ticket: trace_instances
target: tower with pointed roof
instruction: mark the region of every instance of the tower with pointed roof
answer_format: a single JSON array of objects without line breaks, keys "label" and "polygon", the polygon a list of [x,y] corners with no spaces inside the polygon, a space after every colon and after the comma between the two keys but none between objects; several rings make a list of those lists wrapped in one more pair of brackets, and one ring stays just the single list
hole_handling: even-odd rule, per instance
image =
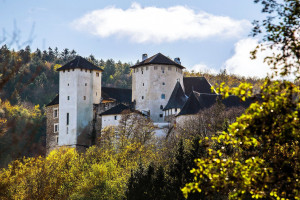
[{"label": "tower with pointed roof", "polygon": [[172,60],[160,53],[148,58],[146,53],[142,55],[142,61],[131,67],[132,69],[132,101],[135,102],[136,109],[144,113],[149,114],[151,119],[155,122],[164,122],[164,114],[163,109],[167,104],[172,92],[172,90],[178,81],[183,86],[183,71],[184,67],[182,66],[179,57]]},{"label": "tower with pointed roof", "polygon": [[59,73],[59,134],[58,146],[62,146],[64,145],[74,147],[83,146],[88,145],[78,141],[78,138],[93,119],[93,104],[100,104],[101,94],[101,79],[102,69],[89,62],[85,59],[79,56],[78,55],[75,59],[69,62],[57,70]]}]

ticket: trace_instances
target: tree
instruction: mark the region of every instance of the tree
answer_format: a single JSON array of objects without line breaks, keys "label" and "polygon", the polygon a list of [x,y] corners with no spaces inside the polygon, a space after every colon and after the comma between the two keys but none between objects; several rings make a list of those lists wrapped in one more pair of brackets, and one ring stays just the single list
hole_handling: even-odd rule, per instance
[{"label": "tree", "polygon": [[263,6],[262,13],[267,14],[266,19],[259,21],[257,20],[253,22],[254,26],[252,33],[253,36],[255,36],[263,34],[263,38],[260,44],[252,53],[254,59],[258,50],[262,50],[265,48],[269,48],[273,50],[273,55],[265,58],[266,61],[271,65],[274,70],[274,76],[278,75],[278,72],[282,76],[293,74],[298,78],[300,78],[300,47],[299,43],[300,37],[299,38],[300,30],[300,4],[299,0],[284,0],[280,1],[276,0],[254,0],[255,3],[261,3]]},{"label": "tree", "polygon": [[[186,185],[182,190],[185,196],[193,192],[214,192],[223,191],[229,194],[229,199],[300,199],[300,184],[299,180],[300,168],[300,153],[299,149],[300,133],[300,87],[293,82],[273,80],[266,78],[259,94],[260,101],[253,103],[236,121],[229,126],[228,130],[219,135],[206,139],[210,146],[208,150],[210,157],[204,159],[200,158],[196,160],[197,167],[190,171],[194,174],[195,180]],[[274,77],[280,69],[280,75],[285,76],[293,73],[298,80],[299,76],[299,36],[297,32],[299,29],[300,9],[299,0],[284,0],[279,3],[274,0],[255,0],[256,3],[262,3],[264,7],[262,12],[271,14],[260,24],[255,21],[254,35],[262,32],[261,27],[265,28],[264,37],[264,47],[280,50],[265,59],[274,67]],[[217,90],[226,97],[230,93],[237,95],[243,99],[253,95],[253,87],[248,84],[241,84],[236,88],[230,89],[223,85]],[[214,149],[213,146],[221,146],[221,149]],[[208,188],[206,178],[210,179]]]}]

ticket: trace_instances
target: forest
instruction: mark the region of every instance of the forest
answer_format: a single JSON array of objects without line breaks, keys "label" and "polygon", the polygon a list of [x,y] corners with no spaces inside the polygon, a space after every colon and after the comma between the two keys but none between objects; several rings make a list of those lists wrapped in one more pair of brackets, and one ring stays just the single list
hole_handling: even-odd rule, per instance
[{"label": "forest", "polygon": [[[56,48],[43,51],[39,50],[32,51],[29,46],[16,51],[3,45],[0,50],[0,168],[0,199],[165,199],[258,199],[275,200],[300,199],[300,96],[300,53],[299,36],[294,32],[300,30],[300,4],[298,0],[285,0],[280,3],[272,0],[254,0],[263,6],[262,12],[268,15],[274,14],[278,17],[270,17],[265,20],[254,22],[253,35],[263,34],[263,41],[268,41],[268,48],[277,48],[280,43],[279,53],[265,59],[273,70],[273,76],[262,79],[241,77],[222,71],[218,74],[184,71],[185,76],[205,76],[216,90],[224,98],[231,94],[239,96],[241,100],[255,96],[259,97],[259,101],[253,102],[248,109],[239,108],[227,109],[220,103],[201,111],[187,124],[176,127],[176,134],[171,134],[166,138],[156,138],[152,131],[154,126],[151,121],[137,116],[124,114],[119,125],[105,128],[95,144],[82,153],[70,148],[64,147],[53,151],[45,157],[45,106],[58,93],[58,74],[55,70],[76,56],[76,51],[67,49],[60,51]],[[130,63],[115,62],[111,59],[106,61],[97,59],[92,55],[86,58],[104,69],[102,82],[104,86],[131,88]],[[259,46],[252,53],[253,59],[264,46]],[[293,75],[293,79],[275,79],[279,75],[283,77]],[[134,124],[127,123],[130,117],[134,118]]]}]

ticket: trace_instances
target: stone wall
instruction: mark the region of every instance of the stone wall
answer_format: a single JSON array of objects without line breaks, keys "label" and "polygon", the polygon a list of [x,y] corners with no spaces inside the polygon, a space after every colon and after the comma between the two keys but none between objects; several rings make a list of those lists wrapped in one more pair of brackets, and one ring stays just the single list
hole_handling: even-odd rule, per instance
[{"label": "stone wall", "polygon": [[[59,105],[57,104],[58,105],[54,105],[46,107],[46,119],[47,117],[46,124],[46,155],[47,155],[54,149],[58,147],[58,138],[59,132],[54,133],[54,124],[58,124],[59,122]],[[54,111],[56,108],[58,112],[56,119],[54,116]]]}]

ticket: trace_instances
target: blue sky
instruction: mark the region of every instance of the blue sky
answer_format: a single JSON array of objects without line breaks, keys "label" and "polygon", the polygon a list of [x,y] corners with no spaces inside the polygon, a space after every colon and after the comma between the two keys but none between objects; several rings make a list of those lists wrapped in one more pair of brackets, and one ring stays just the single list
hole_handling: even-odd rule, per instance
[{"label": "blue sky", "polygon": [[162,0],[131,1],[123,0],[42,0],[0,0],[0,28],[9,33],[13,32],[14,20],[21,33],[21,41],[25,41],[30,34],[33,24],[34,26],[34,39],[31,45],[33,51],[37,48],[44,49],[50,47],[58,47],[60,51],[65,48],[74,49],[83,57],[92,54],[97,58],[118,60],[135,63],[145,52],[150,56],[159,52],[172,58],[180,57],[183,65],[188,69],[216,72],[225,68],[230,72],[246,76],[264,76],[268,71],[268,67],[262,63],[262,57],[255,61],[249,60],[249,51],[256,46],[258,40],[248,37],[251,29],[251,22],[255,19],[261,19],[265,17],[260,13],[261,7],[250,0]]}]

